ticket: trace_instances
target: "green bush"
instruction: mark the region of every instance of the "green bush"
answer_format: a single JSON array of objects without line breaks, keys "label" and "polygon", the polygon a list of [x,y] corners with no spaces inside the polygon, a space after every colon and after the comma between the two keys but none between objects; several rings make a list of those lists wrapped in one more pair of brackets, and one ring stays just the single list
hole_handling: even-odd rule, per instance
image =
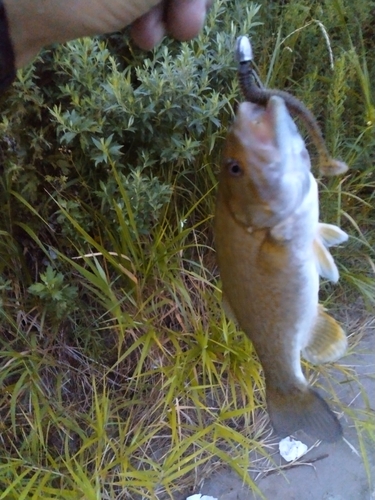
[{"label": "green bush", "polygon": [[[200,166],[212,161],[212,153],[220,143],[231,115],[237,85],[233,71],[232,47],[243,18],[248,17],[247,31],[256,10],[253,6],[241,6],[237,1],[237,12],[229,32],[224,32],[220,27],[231,24],[223,3],[214,10],[220,21],[216,24],[213,18],[200,38],[189,44],[178,44],[167,39],[156,51],[145,55],[128,47],[123,38],[117,35],[109,39],[87,39],[77,40],[45,52],[37,62],[26,70],[19,72],[19,80],[7,96],[2,114],[3,144],[10,144],[4,161],[9,189],[17,190],[48,222],[55,223],[54,202],[46,199],[45,190],[53,197],[63,197],[74,202],[74,214],[81,212],[86,227],[90,226],[91,215],[86,215],[83,203],[96,210],[106,207],[106,197],[117,196],[109,163],[114,162],[129,193],[136,218],[145,232],[147,228],[146,220],[155,221],[162,206],[169,201],[172,185],[191,190]],[[190,176],[189,183],[182,179]],[[139,185],[131,187],[135,180]]]}]

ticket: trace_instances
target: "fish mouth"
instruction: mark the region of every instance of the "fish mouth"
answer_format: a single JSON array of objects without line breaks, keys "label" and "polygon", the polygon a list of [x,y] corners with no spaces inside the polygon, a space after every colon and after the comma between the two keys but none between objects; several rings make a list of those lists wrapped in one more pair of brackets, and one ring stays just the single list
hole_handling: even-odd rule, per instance
[{"label": "fish mouth", "polygon": [[278,146],[284,141],[286,133],[288,133],[292,136],[299,135],[298,130],[293,120],[290,115],[285,102],[281,97],[277,96],[271,96],[267,104],[265,112],[265,120],[269,115],[269,119],[272,121],[275,136],[275,140]]},{"label": "fish mouth", "polygon": [[285,159],[291,143],[298,132],[296,127],[290,115],[283,99],[278,96],[272,96],[268,101],[266,106],[264,106],[247,101],[241,103],[238,107],[234,124],[232,130],[238,141],[249,152],[251,152],[252,164],[258,164],[260,168],[272,165],[278,160]]},{"label": "fish mouth", "polygon": [[275,126],[282,126],[285,122],[289,122],[290,116],[285,103],[284,99],[278,96],[271,96],[267,103],[266,108],[265,114],[270,116]]},{"label": "fish mouth", "polygon": [[278,96],[271,96],[267,102],[266,106],[246,101],[241,103],[238,108],[233,128],[233,132],[239,142],[243,147],[251,156],[251,164],[261,169],[267,168],[269,170],[278,166],[280,175],[294,156],[296,159],[305,147],[297,127],[289,113],[284,99]]},{"label": "fish mouth", "polygon": [[265,107],[260,105],[248,102],[242,104],[244,113],[247,115],[247,120],[251,124],[252,132],[258,135],[261,142],[271,140],[276,147],[280,147],[285,139],[286,134],[292,131],[294,134],[297,130],[293,121],[290,116],[284,100],[278,96],[271,96]]}]

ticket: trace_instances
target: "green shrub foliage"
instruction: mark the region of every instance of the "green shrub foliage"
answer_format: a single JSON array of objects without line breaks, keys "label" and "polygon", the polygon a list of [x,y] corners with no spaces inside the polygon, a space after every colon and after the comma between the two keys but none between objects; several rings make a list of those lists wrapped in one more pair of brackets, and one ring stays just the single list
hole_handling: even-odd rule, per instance
[{"label": "green shrub foliage", "polygon": [[[107,212],[109,199],[119,202],[110,166],[113,161],[130,198],[132,207],[141,232],[147,233],[156,220],[161,208],[170,198],[175,179],[191,175],[196,176],[196,171],[220,143],[230,117],[236,86],[232,52],[235,35],[240,31],[243,17],[248,19],[246,28],[249,32],[256,7],[235,2],[238,17],[229,22],[228,2],[223,2],[214,8],[218,21],[212,18],[201,38],[191,43],[178,44],[167,39],[154,52],[145,54],[130,48],[122,35],[115,35],[108,39],[82,39],[45,51],[35,63],[19,73],[19,79],[3,100],[1,131],[7,189],[16,190],[48,221],[64,226],[56,213],[56,205],[45,192],[61,202],[65,198],[65,206],[74,216],[85,220],[84,225],[89,229],[91,215],[85,216],[86,206]],[[62,226],[63,234],[71,232]]]}]

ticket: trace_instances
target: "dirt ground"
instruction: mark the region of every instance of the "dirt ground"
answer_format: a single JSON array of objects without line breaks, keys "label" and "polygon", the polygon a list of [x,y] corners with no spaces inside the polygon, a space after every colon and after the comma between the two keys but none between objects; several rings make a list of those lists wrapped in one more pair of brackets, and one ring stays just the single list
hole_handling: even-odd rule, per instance
[{"label": "dirt ground", "polygon": [[[355,429],[353,423],[342,418],[345,438],[334,444],[322,443],[312,449],[297,462],[291,465],[284,461],[278,453],[278,442],[275,442],[274,460],[285,467],[281,471],[274,469],[262,474],[251,473],[252,477],[267,500],[375,500],[375,449],[367,448],[369,459],[369,469],[366,473]],[[370,401],[371,408],[375,410],[375,318],[370,319],[366,332],[356,348],[356,353],[346,357],[342,363],[354,367],[367,394]],[[234,472],[223,468],[204,481],[198,493],[211,496],[219,500],[260,500],[262,497],[253,493],[243,485],[242,480]],[[364,408],[364,403],[357,383],[339,384],[337,391],[340,400],[354,408]],[[310,447],[315,443],[308,440],[307,436],[302,434],[294,436]],[[193,493],[189,493],[185,498]]]}]

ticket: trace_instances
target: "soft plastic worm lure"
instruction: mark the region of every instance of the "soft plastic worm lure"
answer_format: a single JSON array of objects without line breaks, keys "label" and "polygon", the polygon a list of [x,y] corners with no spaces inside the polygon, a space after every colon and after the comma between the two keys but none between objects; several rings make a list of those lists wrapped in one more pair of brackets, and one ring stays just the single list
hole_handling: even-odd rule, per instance
[{"label": "soft plastic worm lure", "polygon": [[289,111],[303,122],[317,150],[319,157],[319,170],[323,175],[330,176],[342,174],[347,171],[348,167],[345,163],[332,158],[329,153],[320,128],[314,116],[300,100],[285,91],[274,89],[266,89],[260,82],[252,66],[253,54],[251,43],[247,36],[241,36],[237,38],[236,49],[236,58],[238,62],[238,76],[241,89],[245,100],[261,105],[265,106],[271,96],[278,96],[284,99],[286,105]]}]

